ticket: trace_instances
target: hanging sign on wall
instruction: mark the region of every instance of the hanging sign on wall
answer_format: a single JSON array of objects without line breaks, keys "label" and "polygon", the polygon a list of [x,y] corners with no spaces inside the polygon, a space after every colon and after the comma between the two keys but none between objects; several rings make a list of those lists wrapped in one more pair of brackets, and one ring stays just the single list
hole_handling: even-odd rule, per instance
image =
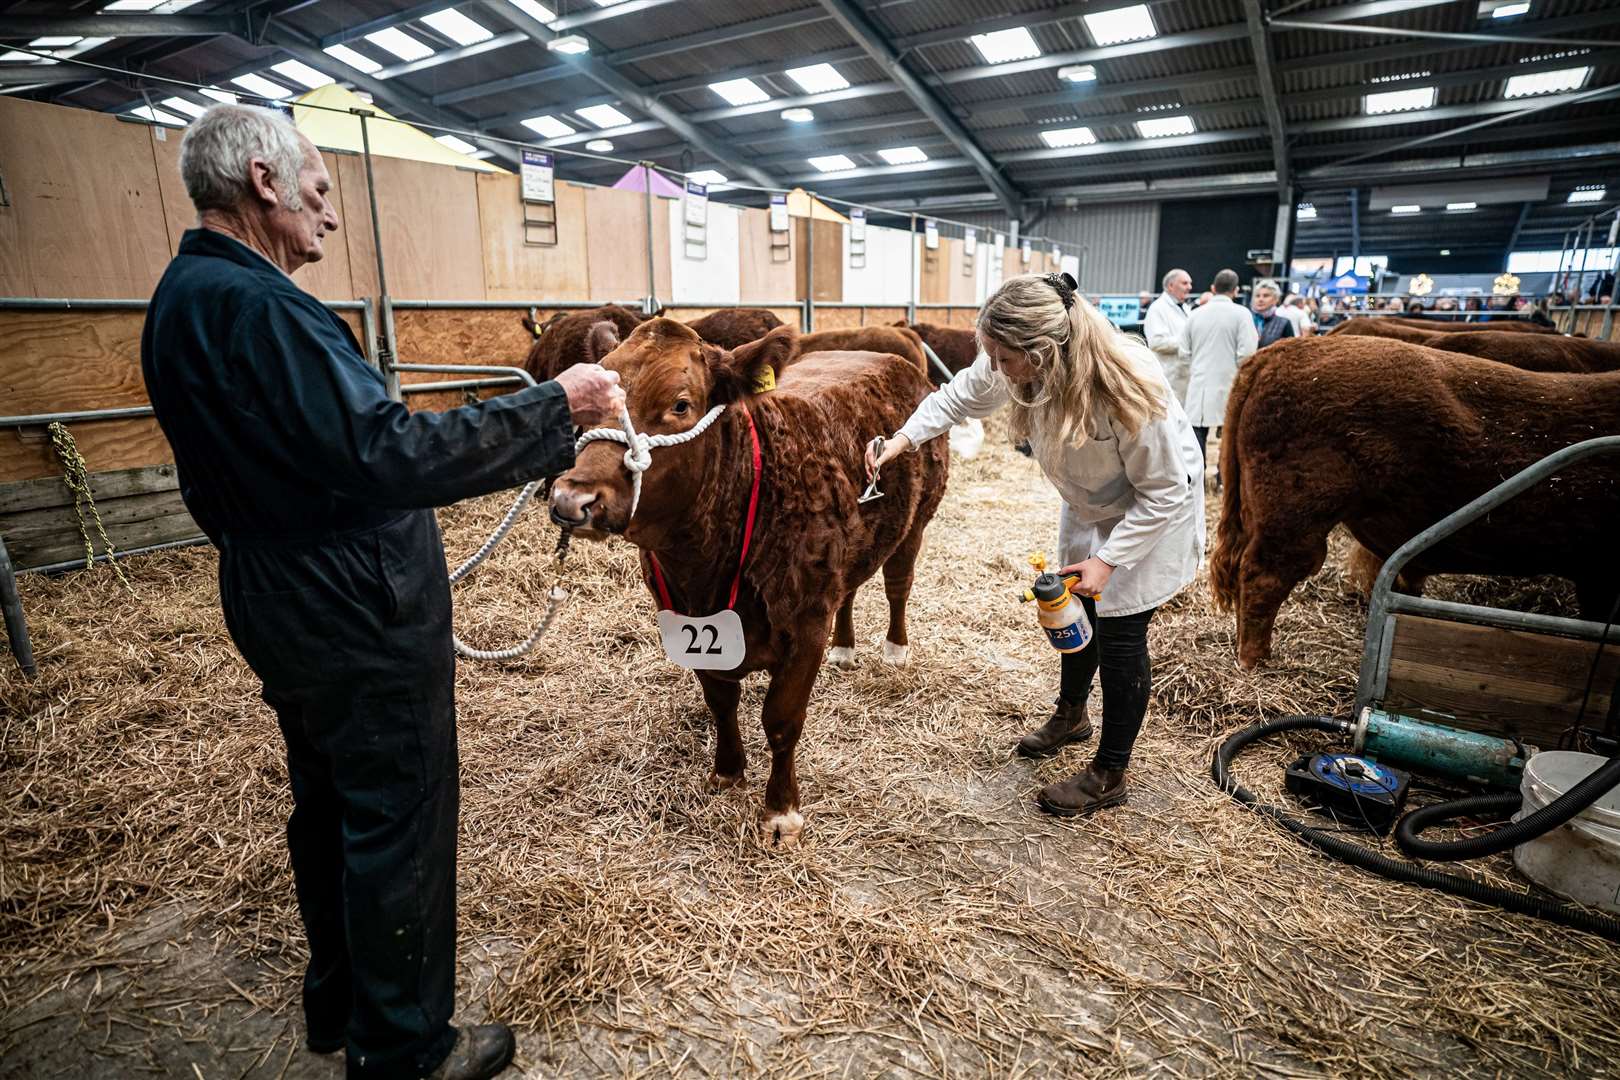
[{"label": "hanging sign on wall", "polygon": [[939,241],[938,222],[932,219],[926,219],[924,224],[925,230],[925,247],[932,250],[939,248]]},{"label": "hanging sign on wall", "polygon": [[977,245],[977,235],[976,228],[965,228],[964,239],[964,254],[970,257],[975,254]]},{"label": "hanging sign on wall", "polygon": [[542,151],[523,150],[521,160],[521,192],[524,202],[554,202],[554,156]]},{"label": "hanging sign on wall", "polygon": [[782,232],[788,231],[789,226],[789,218],[786,195],[771,195],[769,225],[771,231]]}]

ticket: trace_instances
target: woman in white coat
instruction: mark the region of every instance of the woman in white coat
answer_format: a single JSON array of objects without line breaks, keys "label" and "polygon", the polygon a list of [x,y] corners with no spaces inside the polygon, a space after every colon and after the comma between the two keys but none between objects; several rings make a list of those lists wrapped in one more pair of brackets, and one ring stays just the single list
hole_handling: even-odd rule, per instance
[{"label": "woman in white coat", "polygon": [[1121,334],[1077,293],[1073,277],[1020,275],[1008,280],[985,302],[977,321],[980,358],[923,401],[878,455],[867,453],[868,472],[970,417],[985,417],[1010,402],[1012,442],[1028,441],[1045,475],[1064,499],[1058,534],[1064,573],[1080,576],[1075,586],[1096,631],[1086,649],[1062,655],[1059,697],[1052,718],[1017,744],[1025,757],[1047,757],[1093,734],[1085,705],[1094,679],[1101,670],[1102,731],[1095,757],[1085,770],[1042,789],[1037,801],[1048,812],[1070,817],[1122,803],[1126,796],[1125,774],[1148,704],[1151,682],[1146,630],[1155,610],[1196,578],[1205,540],[1201,454],[1180,402],[1170,393],[1154,355],[1140,342]]}]

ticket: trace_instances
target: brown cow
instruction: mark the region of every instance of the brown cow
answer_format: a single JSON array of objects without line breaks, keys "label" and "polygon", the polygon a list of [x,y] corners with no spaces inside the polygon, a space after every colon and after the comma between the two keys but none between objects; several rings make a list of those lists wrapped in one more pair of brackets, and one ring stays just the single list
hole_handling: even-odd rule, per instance
[{"label": "brown cow", "polygon": [[[979,352],[974,330],[924,323],[915,323],[909,325],[934,352],[953,375],[973,364]],[[907,323],[902,321],[892,324],[897,327],[907,327]],[[936,382],[940,381],[936,374],[931,376]]]},{"label": "brown cow", "polygon": [[1527,335],[1520,333],[1502,333],[1492,328],[1468,332],[1431,335],[1426,343],[1433,348],[1491,359],[1525,370],[1550,372],[1585,373],[1620,370],[1620,344],[1556,335]]},{"label": "brown cow", "polygon": [[[718,732],[711,786],[725,790],[744,779],[745,757],[737,720],[741,678],[751,670],[771,673],[761,719],[773,755],[762,828],[767,841],[791,846],[803,827],[793,758],[812,688],[837,617],[836,647],[853,649],[852,601],[856,588],[882,568],[890,612],[884,658],[899,661],[907,651],[905,609],[924,530],[944,494],[949,455],[942,439],[893,461],[880,477],[884,497],[862,505],[864,436],[897,429],[931,388],[910,360],[859,351],[818,353],[793,363],[797,331],[787,326],[733,352],[702,343],[691,329],[671,320],[654,318],[602,357],[605,367],[619,372],[636,430],[651,435],[688,431],[716,404],[728,404],[709,429],[688,444],[653,450],[634,516],[623,445],[605,442],[586,445],[572,470],[554,482],[552,515],[588,539],[618,533],[641,548],[644,579],[661,571],[676,612],[702,616],[725,608],[742,551],[745,515],[753,479],[750,427],[756,430],[762,453],[759,509],[735,604],[747,640],[743,661],[734,670],[697,672]],[[767,367],[776,379],[775,391],[752,392]],[[593,333],[606,345],[617,340],[612,325],[602,323]]]},{"label": "brown cow", "polygon": [[[771,310],[760,308],[730,308],[717,310],[706,316],[686,322],[703,341],[727,349],[734,349],[764,337],[771,331],[784,324]],[[624,337],[622,330],[618,337]]]},{"label": "brown cow", "polygon": [[814,353],[833,351],[877,352],[901,356],[915,364],[926,377],[930,366],[922,347],[922,341],[917,332],[911,329],[879,326],[860,327],[820,331],[800,336],[798,340],[798,356],[803,356]]},{"label": "brown cow", "polygon": [[1434,334],[1488,331],[1527,334],[1556,334],[1553,328],[1523,320],[1494,319],[1485,323],[1469,323],[1443,320],[1413,319],[1389,317],[1348,318],[1327,332],[1332,335],[1357,335],[1387,337],[1421,344]]},{"label": "brown cow", "polygon": [[538,325],[528,316],[522,318],[523,326],[537,337],[522,365],[538,383],[553,379],[565,369],[582,360],[587,354],[587,344],[592,327],[602,321],[611,322],[621,335],[627,335],[648,316],[617,305],[606,306],[582,311],[561,313]]},{"label": "brown cow", "polygon": [[[1322,566],[1329,532],[1340,522],[1378,558],[1387,559],[1403,542],[1512,474],[1565,446],[1620,429],[1620,373],[1552,374],[1520,371],[1499,363],[1395,341],[1331,337],[1279,342],[1240,366],[1229,401],[1221,443],[1224,507],[1210,564],[1216,602],[1237,612],[1239,663],[1251,669],[1269,656],[1275,613],[1292,588]],[[1523,494],[1507,507],[1467,527],[1410,565],[1416,573],[1555,574],[1575,581],[1583,613],[1606,612],[1620,578],[1612,557],[1614,520],[1620,520],[1620,462],[1597,458]]]}]

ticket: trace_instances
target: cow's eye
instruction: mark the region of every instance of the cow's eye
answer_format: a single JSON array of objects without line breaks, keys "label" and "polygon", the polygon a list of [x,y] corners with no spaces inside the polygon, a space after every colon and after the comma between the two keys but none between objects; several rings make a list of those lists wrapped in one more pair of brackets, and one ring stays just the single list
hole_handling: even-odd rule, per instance
[{"label": "cow's eye", "polygon": [[681,399],[674,404],[672,410],[675,415],[680,416],[687,414],[690,409],[690,404],[687,400]]}]

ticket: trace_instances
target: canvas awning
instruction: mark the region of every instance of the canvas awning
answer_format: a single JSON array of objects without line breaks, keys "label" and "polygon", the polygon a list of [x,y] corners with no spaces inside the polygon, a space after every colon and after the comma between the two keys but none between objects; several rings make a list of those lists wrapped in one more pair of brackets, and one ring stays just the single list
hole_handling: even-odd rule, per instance
[{"label": "canvas awning", "polygon": [[431,135],[358,98],[350,91],[336,84],[329,84],[301,95],[290,104],[296,128],[321,148],[359,152],[363,149],[360,118],[346,110],[364,109],[376,114],[367,121],[367,132],[372,152],[377,155],[496,172],[506,171],[497,166],[454,150],[440,143]]},{"label": "canvas awning", "polygon": [[683,188],[656,168],[646,169],[638,165],[630,167],[612,186],[613,189],[641,192],[647,190],[649,175],[652,195],[670,198],[681,198],[684,193]]}]

